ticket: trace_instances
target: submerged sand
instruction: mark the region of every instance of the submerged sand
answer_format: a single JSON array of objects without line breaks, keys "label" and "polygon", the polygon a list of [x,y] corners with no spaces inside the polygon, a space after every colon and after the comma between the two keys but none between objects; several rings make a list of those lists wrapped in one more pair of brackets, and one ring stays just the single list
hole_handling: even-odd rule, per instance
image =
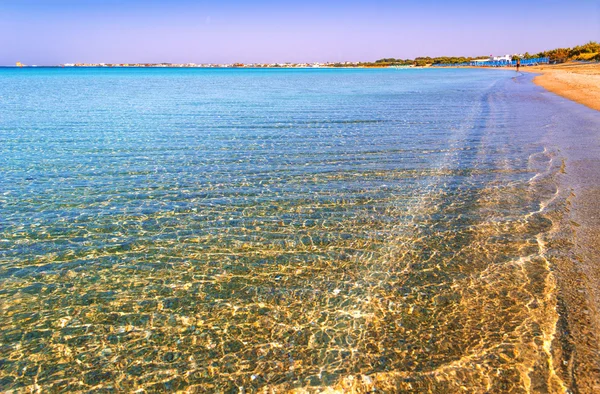
[{"label": "submerged sand", "polygon": [[579,63],[566,63],[557,65],[548,65],[523,68],[524,71],[534,72],[543,74],[535,77],[534,82],[552,92],[561,96],[585,105],[593,109],[600,111],[600,63],[583,64]]}]

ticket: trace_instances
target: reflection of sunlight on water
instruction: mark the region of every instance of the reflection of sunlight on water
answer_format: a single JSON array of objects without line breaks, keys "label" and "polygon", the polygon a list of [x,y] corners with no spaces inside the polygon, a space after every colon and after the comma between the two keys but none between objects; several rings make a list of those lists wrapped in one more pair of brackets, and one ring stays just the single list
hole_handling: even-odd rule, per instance
[{"label": "reflection of sunlight on water", "polygon": [[[556,172],[555,152],[538,152],[538,145],[516,152],[508,138],[481,121],[502,114],[487,97],[475,97],[456,110],[456,97],[448,98],[448,116],[460,117],[460,122],[416,114],[417,133],[399,138],[394,128],[411,120],[363,120],[363,115],[341,120],[297,119],[254,125],[256,129],[290,133],[283,135],[244,134],[234,127],[238,141],[228,145],[227,134],[217,134],[202,143],[214,144],[200,153],[181,150],[181,145],[194,142],[197,136],[170,144],[167,135],[141,152],[126,144],[113,146],[115,162],[97,163],[82,153],[89,163],[74,170],[56,164],[46,177],[25,182],[14,177],[18,198],[5,193],[0,243],[11,247],[1,252],[0,389],[13,390],[86,391],[92,389],[219,392],[274,390],[423,391],[454,392],[466,386],[472,391],[493,392],[560,391],[562,383],[554,370],[552,347],[556,322],[554,283],[544,249],[553,228],[549,215],[562,200],[552,180]],[[325,101],[314,111],[328,114],[347,102]],[[371,104],[385,117],[378,98],[364,96],[358,108]],[[128,149],[138,153],[138,162],[127,157]],[[312,139],[303,136],[304,126],[313,130]],[[294,102],[280,111],[295,113]],[[172,128],[186,131],[185,122]],[[80,175],[72,181],[70,170]],[[507,119],[494,119],[501,126]]]},{"label": "reflection of sunlight on water", "polygon": [[[544,339],[549,300],[545,299],[544,279],[548,274],[545,260],[538,257],[536,238],[550,227],[544,217],[525,213],[535,205],[521,185],[429,194],[418,212],[402,212],[410,206],[374,198],[316,203],[312,201],[247,206],[241,219],[231,219],[229,213],[220,214],[230,225],[225,232],[185,233],[195,217],[189,212],[178,213],[174,222],[157,215],[123,219],[114,216],[111,221],[116,227],[129,223],[124,235],[145,227],[143,221],[171,223],[172,227],[145,228],[151,239],[141,237],[130,245],[108,246],[83,256],[61,256],[62,269],[56,270],[45,255],[22,276],[16,267],[6,279],[3,293],[12,300],[3,309],[15,328],[2,330],[5,338],[19,339],[20,346],[9,349],[8,371],[15,371],[25,355],[44,367],[33,376],[52,380],[55,388],[74,389],[112,382],[126,391],[138,388],[171,389],[193,385],[218,389],[232,385],[257,388],[267,385],[281,388],[334,386],[359,387],[452,388],[453,381],[479,382],[492,389],[516,387],[537,368]],[[498,206],[522,216],[492,216]],[[82,381],[70,379],[87,368]],[[394,217],[413,218],[402,223],[389,220]],[[106,242],[112,245],[114,232]],[[500,367],[504,375],[494,375]]]}]

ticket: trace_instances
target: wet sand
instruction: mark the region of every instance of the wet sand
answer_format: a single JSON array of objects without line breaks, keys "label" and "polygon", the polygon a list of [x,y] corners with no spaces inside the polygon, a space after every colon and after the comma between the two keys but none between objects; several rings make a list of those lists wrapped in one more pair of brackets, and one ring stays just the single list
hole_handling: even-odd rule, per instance
[{"label": "wet sand", "polygon": [[577,186],[573,188],[570,202],[568,219],[574,226],[572,255],[566,262],[567,266],[558,267],[559,271],[563,271],[560,280],[561,296],[564,301],[574,350],[573,357],[570,363],[572,370],[573,386],[581,393],[589,393],[600,392],[600,292],[598,285],[600,281],[600,157],[570,160],[567,176],[577,179]]},{"label": "wet sand", "polygon": [[559,285],[559,299],[563,302],[560,306],[568,336],[567,348],[571,348],[571,356],[568,365],[572,388],[581,393],[592,393],[600,391],[600,292],[598,285],[600,277],[600,157],[589,153],[599,151],[600,144],[597,134],[594,139],[581,136],[582,140],[590,144],[592,149],[587,151],[573,141],[566,149],[570,151],[567,157],[563,183],[570,186],[570,196],[567,203],[566,213],[561,227],[572,229],[560,242],[565,241],[571,244],[571,250],[568,255],[558,259],[556,266]]},{"label": "wet sand", "polygon": [[535,83],[554,93],[587,106],[593,109],[600,111],[600,63],[587,64],[575,63],[567,63],[563,64],[538,66],[522,68],[523,71],[529,72],[542,73],[534,79]]},{"label": "wet sand", "polygon": [[[554,349],[561,348],[565,380],[573,393],[600,393],[600,289],[598,285],[600,281],[600,133],[583,132],[576,128],[567,133],[559,133],[551,139],[557,143],[565,157],[564,170],[559,181],[561,189],[569,191],[570,195],[564,208],[565,214],[560,221],[561,233],[552,241],[567,246],[568,252],[561,256],[556,256],[553,261],[557,276],[559,308],[561,316],[558,327],[562,344],[555,344]],[[542,73],[532,81],[551,92],[596,110],[600,110],[600,64],[586,64],[568,63],[566,64],[525,68],[526,72]],[[582,124],[597,122],[598,114],[569,102],[564,102],[565,111],[576,112]]]},{"label": "wet sand", "polygon": [[[558,291],[558,309],[560,316],[557,328],[557,336],[553,345],[556,358],[562,360],[562,377],[573,393],[600,393],[600,289],[598,285],[600,281],[600,132],[592,134],[575,129],[569,133],[562,132],[551,137],[551,143],[558,146],[565,158],[564,168],[558,180],[559,188],[570,193],[564,208],[564,216],[556,218],[560,230],[551,241],[556,249],[565,251],[551,257],[556,275]],[[572,62],[558,65],[547,65],[521,68],[521,71],[541,74],[533,78],[534,83],[555,94],[600,112],[600,63],[584,64]],[[563,103],[565,113],[577,111],[583,125],[597,122],[598,114],[567,101]]]}]

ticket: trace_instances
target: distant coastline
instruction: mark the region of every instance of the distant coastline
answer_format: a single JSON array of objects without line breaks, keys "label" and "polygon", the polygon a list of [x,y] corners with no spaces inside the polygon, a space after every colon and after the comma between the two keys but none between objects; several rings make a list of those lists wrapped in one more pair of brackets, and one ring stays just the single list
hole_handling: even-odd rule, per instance
[{"label": "distant coastline", "polygon": [[411,59],[383,58],[370,63],[361,61],[355,62],[348,61],[342,62],[302,62],[298,63],[286,62],[262,63],[172,63],[168,62],[146,63],[142,62],[130,63],[107,63],[103,62],[95,63],[85,63],[81,62],[52,65],[27,65],[17,61],[15,67],[66,67],[139,68],[390,68],[411,68],[459,66],[464,67],[480,65],[494,67],[515,67],[516,59],[520,59],[522,65],[537,65],[539,59],[544,59],[543,63],[563,63],[571,60],[600,62],[600,44],[594,41],[571,48],[558,48],[533,54],[525,53],[506,54],[501,56],[486,56],[466,57],[462,56],[418,57]]},{"label": "distant coastline", "polygon": [[269,63],[259,64],[255,63],[249,64],[243,64],[239,63],[231,64],[206,64],[184,63],[119,63],[115,64],[109,63],[83,63],[51,65],[27,65],[18,63],[14,66],[7,65],[1,67],[24,68],[117,68],[250,68],[254,69],[267,68],[302,68],[306,69],[315,68],[387,68],[387,65],[380,65],[368,63],[362,63],[346,62],[344,63]]}]

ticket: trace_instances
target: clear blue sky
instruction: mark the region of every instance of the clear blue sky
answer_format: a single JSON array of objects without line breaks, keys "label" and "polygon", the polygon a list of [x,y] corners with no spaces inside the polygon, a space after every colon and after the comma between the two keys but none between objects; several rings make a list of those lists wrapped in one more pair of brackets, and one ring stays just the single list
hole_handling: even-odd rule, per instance
[{"label": "clear blue sky", "polygon": [[180,0],[0,0],[0,64],[14,64],[17,60],[27,64],[53,64],[69,62],[278,62],[375,60],[382,57],[413,58],[417,56],[466,55],[493,55],[528,51],[534,52],[561,46],[572,46],[592,40],[600,41],[600,0],[501,0],[497,1],[479,0],[375,0],[367,1],[345,0],[305,0],[301,1],[251,0],[228,0],[202,1]]}]

